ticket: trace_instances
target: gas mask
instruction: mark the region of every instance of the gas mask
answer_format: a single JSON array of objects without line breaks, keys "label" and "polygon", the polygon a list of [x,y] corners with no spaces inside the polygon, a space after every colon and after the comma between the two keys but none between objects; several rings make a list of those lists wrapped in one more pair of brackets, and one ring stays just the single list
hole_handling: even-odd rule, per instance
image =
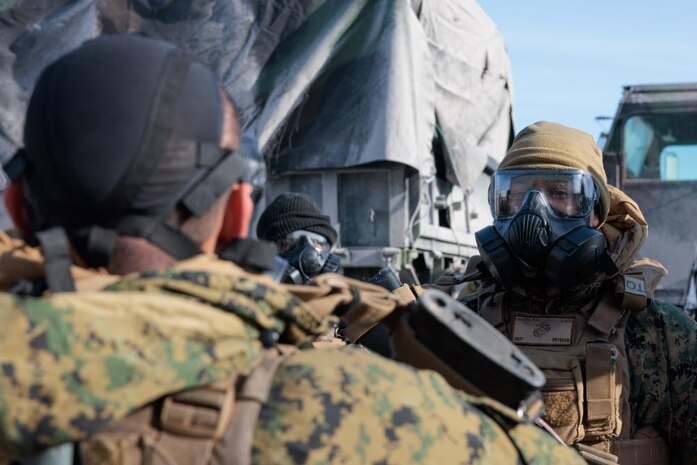
[{"label": "gas mask", "polygon": [[296,284],[303,284],[319,274],[336,272],[340,264],[340,258],[336,255],[331,253],[331,245],[325,237],[319,234],[302,230],[298,230],[290,234],[284,239],[278,242],[281,257],[289,263],[286,273],[286,280]]},{"label": "gas mask", "polygon": [[607,244],[603,234],[591,226],[591,215],[599,200],[598,192],[591,175],[580,170],[507,170],[495,172],[488,197],[495,223],[475,233],[475,238],[485,266],[499,285],[509,289],[519,285],[541,288],[554,287],[564,291],[589,282],[601,271],[609,269],[612,263],[606,251]]}]

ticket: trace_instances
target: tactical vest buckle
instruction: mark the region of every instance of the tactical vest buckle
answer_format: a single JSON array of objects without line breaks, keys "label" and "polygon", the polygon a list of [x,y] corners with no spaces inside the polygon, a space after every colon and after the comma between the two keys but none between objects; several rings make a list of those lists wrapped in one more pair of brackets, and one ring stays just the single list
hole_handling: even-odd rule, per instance
[{"label": "tactical vest buckle", "polygon": [[223,381],[204,387],[185,391],[165,397],[160,414],[160,425],[163,430],[171,433],[184,435],[189,437],[217,439],[222,437],[231,418],[235,396],[234,387],[232,381]]}]

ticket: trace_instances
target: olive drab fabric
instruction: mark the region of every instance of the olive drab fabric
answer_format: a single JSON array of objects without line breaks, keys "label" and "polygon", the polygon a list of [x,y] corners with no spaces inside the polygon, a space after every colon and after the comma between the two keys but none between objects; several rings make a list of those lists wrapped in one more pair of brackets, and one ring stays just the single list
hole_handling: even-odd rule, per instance
[{"label": "olive drab fabric", "polygon": [[[514,413],[496,403],[470,397],[449,387],[439,375],[413,369],[380,357],[361,348],[305,349],[281,358],[266,389],[268,400],[261,395],[265,389],[247,389],[237,381],[253,377],[258,371],[275,340],[296,347],[310,347],[313,339],[330,331],[329,320],[318,316],[311,308],[273,282],[246,274],[233,264],[199,256],[170,270],[128,276],[101,292],[65,293],[38,299],[5,295],[0,298],[0,441],[1,459],[5,460],[55,444],[81,440],[85,457],[100,463],[116,458],[114,463],[176,463],[177,451],[187,442],[205,463],[236,463],[226,459],[226,437],[244,432],[250,436],[251,464],[352,463],[475,463],[583,465],[582,459],[572,450],[561,446],[539,428],[520,422]],[[150,441],[152,430],[119,430],[126,423],[157,428],[158,438],[164,438],[162,424],[172,436],[164,442]],[[260,413],[238,421],[225,399],[233,399],[236,406],[248,405]],[[191,430],[180,425],[193,426],[200,436],[191,439]],[[216,441],[211,441],[202,434],[213,434]],[[237,424],[257,426],[235,429]]]}]

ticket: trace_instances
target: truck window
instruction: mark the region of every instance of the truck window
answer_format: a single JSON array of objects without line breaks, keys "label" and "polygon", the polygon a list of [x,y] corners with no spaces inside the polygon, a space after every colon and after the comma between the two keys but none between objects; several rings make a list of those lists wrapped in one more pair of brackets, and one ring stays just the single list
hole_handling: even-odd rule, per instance
[{"label": "truck window", "polygon": [[627,174],[627,179],[648,179],[672,181],[680,181],[697,180],[697,113],[665,113],[661,114],[634,115],[627,118],[623,128],[623,149]]}]

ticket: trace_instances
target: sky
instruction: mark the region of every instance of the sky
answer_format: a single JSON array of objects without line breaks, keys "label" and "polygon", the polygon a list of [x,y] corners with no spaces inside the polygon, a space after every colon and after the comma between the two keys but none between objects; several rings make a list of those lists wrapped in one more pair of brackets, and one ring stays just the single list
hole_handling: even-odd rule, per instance
[{"label": "sky", "polygon": [[534,0],[524,1],[501,0],[478,0],[479,4],[495,22],[504,37],[511,61],[513,81],[514,115],[516,131],[539,120],[550,120],[581,129],[597,138],[603,129],[609,129],[610,122],[595,122],[597,116],[613,116],[622,94],[622,85],[688,82],[697,82],[697,1],[677,0],[650,1],[646,0]]}]

